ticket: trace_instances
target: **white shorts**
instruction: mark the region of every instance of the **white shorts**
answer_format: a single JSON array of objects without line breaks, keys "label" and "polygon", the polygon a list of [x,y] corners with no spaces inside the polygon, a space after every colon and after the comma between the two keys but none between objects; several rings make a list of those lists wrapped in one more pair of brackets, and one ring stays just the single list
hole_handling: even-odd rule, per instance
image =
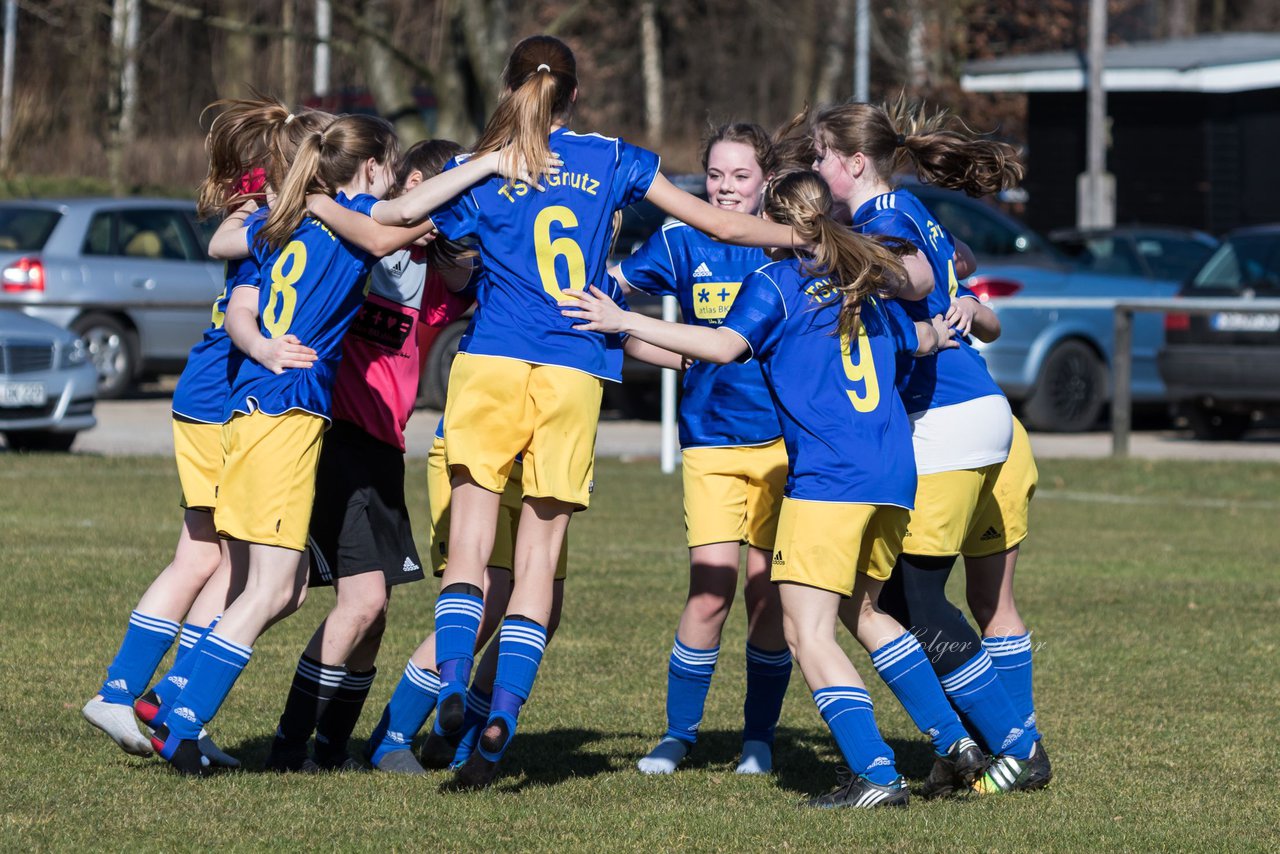
[{"label": "white shorts", "polygon": [[1008,456],[1013,436],[1013,416],[1007,399],[1001,395],[990,395],[961,403],[927,410],[909,415],[912,426],[912,438],[918,474],[923,475],[948,471],[974,469],[1004,462]]}]

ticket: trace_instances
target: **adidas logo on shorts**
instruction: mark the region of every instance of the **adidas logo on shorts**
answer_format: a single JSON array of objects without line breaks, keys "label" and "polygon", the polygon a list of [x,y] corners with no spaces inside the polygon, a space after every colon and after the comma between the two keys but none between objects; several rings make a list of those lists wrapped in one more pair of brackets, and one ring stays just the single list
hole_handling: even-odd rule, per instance
[{"label": "adidas logo on shorts", "polygon": [[412,559],[406,556],[401,570],[406,573],[410,573],[418,571],[421,567],[412,561]]},{"label": "adidas logo on shorts", "polygon": [[991,526],[981,535],[980,540],[983,541],[987,541],[997,539],[1001,536],[1000,532],[993,526]]},{"label": "adidas logo on shorts", "polygon": [[786,564],[781,550],[778,550],[773,557],[772,564],[776,566]]},{"label": "adidas logo on shorts", "polygon": [[705,262],[698,265],[693,274],[693,278],[708,277],[712,277],[714,274]]}]

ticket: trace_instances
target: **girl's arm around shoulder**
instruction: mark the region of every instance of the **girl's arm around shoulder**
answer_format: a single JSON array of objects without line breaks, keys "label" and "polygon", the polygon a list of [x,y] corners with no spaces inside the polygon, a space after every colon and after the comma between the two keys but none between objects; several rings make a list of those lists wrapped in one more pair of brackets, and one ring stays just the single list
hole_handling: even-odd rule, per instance
[{"label": "girl's arm around shoulder", "polygon": [[742,213],[721,210],[676,187],[658,172],[645,198],[678,220],[723,242],[764,248],[779,247],[802,247],[803,243],[789,227]]},{"label": "girl's arm around shoulder", "polygon": [[914,321],[918,345],[914,353],[916,357],[935,355],[939,350],[956,348],[960,345],[953,338],[953,331],[947,324],[941,315],[936,315],[929,321]]},{"label": "girl's arm around shoulder", "polygon": [[[381,257],[397,250],[432,232],[434,227],[430,220],[424,220],[411,227],[385,225],[366,215],[346,207],[325,194],[311,194],[307,196],[307,211],[344,239],[374,256]],[[379,202],[373,206],[375,211],[384,202]]]},{"label": "girl's arm around shoulder", "polygon": [[572,328],[579,330],[625,334],[661,348],[698,360],[724,364],[734,361],[748,351],[747,342],[740,335],[724,327],[702,327],[664,321],[641,314],[623,310],[599,288],[592,286],[588,292],[569,290],[564,293],[578,300],[562,309],[562,315],[581,321]]},{"label": "girl's arm around shoulder", "polygon": [[282,374],[286,369],[299,368],[310,368],[317,358],[314,350],[302,344],[296,336],[289,334],[276,338],[267,338],[261,334],[258,322],[258,288],[243,286],[234,289],[228,301],[224,322],[224,327],[235,346],[253,359],[276,374]]},{"label": "girl's arm around shoulder", "polygon": [[210,240],[207,253],[210,258],[217,260],[232,260],[246,258],[251,254],[248,236],[248,230],[245,225],[245,221],[258,207],[255,202],[249,201],[236,210],[227,215],[219,226]]}]

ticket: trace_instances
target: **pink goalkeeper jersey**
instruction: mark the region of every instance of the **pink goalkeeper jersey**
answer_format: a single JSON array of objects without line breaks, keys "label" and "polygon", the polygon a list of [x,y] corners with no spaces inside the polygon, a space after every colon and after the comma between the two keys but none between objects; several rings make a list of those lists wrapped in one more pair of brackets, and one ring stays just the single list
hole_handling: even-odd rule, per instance
[{"label": "pink goalkeeper jersey", "polygon": [[334,390],[333,417],[353,423],[380,441],[405,451],[404,428],[413,410],[419,386],[420,364],[416,326],[424,309],[433,325],[440,323],[441,308],[452,302],[440,276],[430,275],[421,251],[413,247],[392,253],[372,267],[366,299],[343,340],[343,353]]}]

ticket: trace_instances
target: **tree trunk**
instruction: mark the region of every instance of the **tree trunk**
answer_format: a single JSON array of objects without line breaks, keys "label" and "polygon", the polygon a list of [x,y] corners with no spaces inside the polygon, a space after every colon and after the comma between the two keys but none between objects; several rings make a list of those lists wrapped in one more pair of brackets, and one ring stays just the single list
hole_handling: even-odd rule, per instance
[{"label": "tree trunk", "polygon": [[837,93],[845,91],[846,87],[841,85],[846,73],[847,56],[852,24],[853,0],[834,0],[831,23],[825,34],[823,60],[815,93],[815,101],[819,104],[832,104],[838,99]]},{"label": "tree trunk", "polygon": [[[429,132],[417,106],[413,91],[413,80],[384,43],[375,38],[361,38],[361,55],[364,73],[378,112],[393,123],[402,145],[406,148],[416,142],[428,138]],[[366,0],[363,19],[369,31],[389,33],[391,18],[386,0]]]},{"label": "tree trunk", "polygon": [[647,141],[651,147],[661,146],[664,134],[664,80],[662,66],[661,47],[655,0],[642,0],[640,11],[640,37],[642,57],[642,74],[644,93],[645,125]]},{"label": "tree trunk", "polygon": [[909,85],[916,93],[928,83],[928,71],[925,55],[925,22],[924,3],[920,0],[909,0],[907,5],[910,21],[907,36],[907,74]]},{"label": "tree trunk", "polygon": [[293,36],[297,23],[296,0],[282,0],[280,22],[283,33],[280,50],[281,64],[281,100],[292,109],[298,106],[298,56],[297,41]]},{"label": "tree trunk", "polygon": [[111,28],[112,51],[111,58],[111,83],[108,108],[111,125],[107,147],[108,177],[113,195],[120,196],[127,192],[125,158],[136,137],[138,66],[137,50],[141,20],[141,0],[113,0]]},{"label": "tree trunk", "polygon": [[[222,28],[221,33],[223,41],[222,50],[214,50],[212,66],[215,88],[219,98],[250,97],[249,87],[252,83],[255,55],[253,35],[241,29]],[[252,0],[225,0],[221,5],[221,17],[247,25],[253,16],[254,6]]]},{"label": "tree trunk", "polygon": [[796,35],[793,45],[795,52],[791,73],[790,101],[789,110],[799,110],[801,106],[810,100],[813,90],[815,66],[817,58],[816,45],[817,41],[815,3],[811,0],[796,5],[792,13],[796,19]]},{"label": "tree trunk", "polygon": [[472,118],[468,102],[468,66],[460,38],[455,38],[455,25],[461,25],[456,19],[458,3],[471,0],[441,0],[439,21],[443,36],[439,43],[438,60],[435,67],[434,90],[437,101],[437,109],[434,133],[436,137],[454,140],[465,147],[470,147],[477,135],[477,126]]}]

